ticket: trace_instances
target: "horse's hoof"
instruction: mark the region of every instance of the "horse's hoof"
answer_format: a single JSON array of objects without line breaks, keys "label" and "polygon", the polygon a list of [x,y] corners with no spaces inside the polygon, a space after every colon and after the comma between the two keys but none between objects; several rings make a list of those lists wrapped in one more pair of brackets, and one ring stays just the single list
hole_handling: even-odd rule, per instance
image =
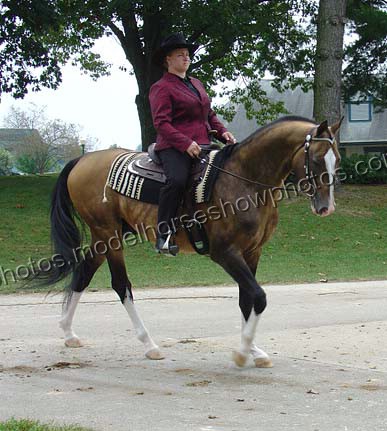
[{"label": "horse's hoof", "polygon": [[78,348],[83,347],[83,344],[78,337],[73,337],[65,340],[65,344],[67,347],[74,348]]},{"label": "horse's hoof", "polygon": [[255,367],[260,368],[272,368],[273,366],[273,365],[272,361],[268,358],[256,358],[254,359]]},{"label": "horse's hoof", "polygon": [[146,352],[145,355],[148,359],[155,360],[161,360],[165,358],[165,357],[157,347]]},{"label": "horse's hoof", "polygon": [[247,361],[247,355],[245,355],[237,351],[234,351],[232,355],[232,358],[235,363],[238,367],[244,367]]}]

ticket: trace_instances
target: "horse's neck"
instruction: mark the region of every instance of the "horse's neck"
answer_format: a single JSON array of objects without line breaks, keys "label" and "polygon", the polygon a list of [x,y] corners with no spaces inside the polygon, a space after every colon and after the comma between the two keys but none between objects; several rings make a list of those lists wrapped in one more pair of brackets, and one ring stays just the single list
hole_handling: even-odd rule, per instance
[{"label": "horse's neck", "polygon": [[275,185],[279,184],[290,173],[292,158],[296,150],[303,142],[309,130],[307,126],[295,129],[290,127],[285,124],[281,127],[270,129],[257,136],[252,138],[240,147],[238,152],[238,156],[240,164],[240,168],[244,175],[252,179],[257,180]]}]

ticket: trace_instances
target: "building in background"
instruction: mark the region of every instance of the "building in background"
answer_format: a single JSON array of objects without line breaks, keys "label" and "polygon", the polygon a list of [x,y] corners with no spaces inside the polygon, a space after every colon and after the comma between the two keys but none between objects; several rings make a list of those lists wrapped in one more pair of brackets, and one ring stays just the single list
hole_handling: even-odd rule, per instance
[{"label": "building in background", "polygon": [[22,129],[4,128],[0,128],[0,148],[4,148],[12,153],[16,153],[20,147],[25,145],[31,142],[42,142],[42,139],[39,133],[36,129]]},{"label": "building in background", "polygon": [[[353,100],[345,104],[343,112],[344,116],[344,120],[340,130],[340,152],[348,157],[352,154],[382,154],[387,152],[387,110],[378,112],[374,108],[371,96],[368,101],[359,103]],[[299,87],[294,90],[290,90],[280,93],[271,86],[272,80],[262,80],[262,87],[266,92],[269,98],[274,101],[283,101],[288,112],[282,115],[296,115],[308,118],[313,118],[313,91],[303,92]],[[238,141],[241,141],[262,126],[258,124],[254,119],[248,120],[243,106],[238,106],[236,114],[232,122],[226,123],[228,128],[235,136]]]}]

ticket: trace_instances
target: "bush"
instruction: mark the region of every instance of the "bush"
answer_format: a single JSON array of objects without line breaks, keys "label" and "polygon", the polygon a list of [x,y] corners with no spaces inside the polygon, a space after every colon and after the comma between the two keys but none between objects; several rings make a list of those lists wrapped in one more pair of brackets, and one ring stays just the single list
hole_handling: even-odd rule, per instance
[{"label": "bush", "polygon": [[382,155],[380,156],[362,155],[355,154],[348,157],[343,156],[340,167],[340,174],[339,176],[342,182],[348,184],[387,184],[387,155]]},{"label": "bush", "polygon": [[0,175],[8,175],[11,173],[12,163],[12,158],[11,153],[7,150],[3,148],[0,148]]}]

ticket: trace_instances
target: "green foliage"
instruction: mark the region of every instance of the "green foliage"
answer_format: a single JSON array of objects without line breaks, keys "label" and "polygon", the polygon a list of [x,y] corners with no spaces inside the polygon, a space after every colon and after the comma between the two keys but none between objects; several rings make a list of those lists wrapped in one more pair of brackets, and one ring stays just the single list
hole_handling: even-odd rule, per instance
[{"label": "green foliage", "polygon": [[4,422],[0,422],[0,431],[91,431],[91,429],[87,429],[82,427],[76,426],[57,426],[53,425],[43,424],[38,421],[25,419],[13,419],[13,418]]},{"label": "green foliage", "polygon": [[[191,42],[199,43],[201,47],[197,53],[191,67],[193,74],[203,81],[213,96],[215,84],[220,84],[219,95],[231,101],[231,105],[221,112],[228,120],[234,114],[234,105],[241,103],[245,106],[248,117],[256,117],[261,124],[277,117],[285,109],[281,103],[272,104],[258,84],[268,71],[275,78],[274,84],[279,91],[300,86],[304,91],[310,89],[313,82],[316,30],[317,0],[272,1],[268,0],[159,0],[145,0],[141,2],[124,0],[51,0],[47,2],[40,0],[4,0],[0,7],[0,71],[2,76],[0,92],[9,92],[16,97],[23,97],[30,89],[39,90],[42,86],[56,88],[61,80],[61,66],[69,61],[87,71],[95,78],[109,72],[108,67],[91,49],[95,41],[103,35],[114,36],[120,43],[130,64],[129,72],[136,76],[139,88],[137,102],[144,139],[153,139],[147,94],[152,83],[163,73],[152,65],[152,54],[164,36],[181,30]],[[385,0],[348,0],[349,33],[359,36],[346,50],[344,93],[347,98],[360,91],[362,95],[374,94],[376,106],[387,106],[387,73],[386,69],[387,47],[386,35],[387,27]],[[254,100],[261,106],[259,112],[254,107]]]},{"label": "green foliage", "polygon": [[45,159],[44,163],[39,163],[39,161],[36,157],[32,157],[29,155],[22,155],[17,157],[15,163],[16,168],[22,172],[28,174],[38,174],[51,171],[58,166],[57,163],[49,158],[44,157]]},{"label": "green foliage", "polygon": [[12,158],[11,153],[7,150],[3,148],[0,148],[0,175],[8,175],[11,173],[12,163]]},{"label": "green foliage", "polygon": [[16,98],[22,98],[29,90],[38,91],[43,87],[54,88],[58,87],[62,79],[61,66],[70,61],[78,63],[84,71],[90,71],[93,78],[97,77],[107,73],[108,65],[104,64],[97,55],[89,51],[95,40],[102,36],[104,31],[96,18],[87,22],[89,18],[81,15],[85,12],[85,2],[77,2],[65,0],[52,0],[48,1],[38,0],[3,0],[0,5],[0,69],[2,78],[0,84],[0,93],[10,93]]},{"label": "green foliage", "polygon": [[367,100],[369,94],[372,94],[375,107],[387,108],[387,3],[383,0],[349,0],[347,12],[350,20],[350,28],[353,33],[358,35],[358,38],[347,47],[345,59],[348,64],[344,69],[344,93],[346,101],[358,93],[359,100]]},{"label": "green foliage", "polygon": [[354,154],[349,157],[343,157],[341,163],[341,171],[343,175],[342,179],[343,183],[352,184],[387,184],[387,156],[363,155]]},{"label": "green foliage", "polygon": [[[210,87],[219,82],[236,81],[237,88],[223,88],[222,94],[231,98],[233,103],[244,103],[249,116],[260,117],[263,122],[277,117],[279,112],[285,112],[280,104],[270,104],[265,94],[259,87],[259,80],[268,71],[276,76],[279,87],[286,78],[289,86],[296,82],[307,82],[296,75],[301,71],[307,75],[312,73],[312,62],[306,62],[304,57],[309,56],[310,35],[305,32],[300,17],[309,15],[315,8],[315,4],[307,0],[276,1],[256,0],[224,0],[158,1],[148,0],[140,2],[116,0],[108,1],[52,0],[48,2],[24,0],[5,0],[0,10],[3,20],[0,26],[0,37],[6,41],[0,56],[0,70],[5,70],[1,91],[10,92],[17,97],[22,97],[30,87],[36,91],[41,86],[58,87],[61,78],[60,66],[70,60],[98,76],[106,71],[98,58],[90,51],[93,41],[104,34],[116,36],[121,44],[138,80],[140,93],[146,94],[149,87],[161,74],[150,62],[152,52],[158,47],[163,36],[176,31],[183,31],[191,41],[202,45],[192,65],[192,71]],[[257,100],[260,105],[268,108],[263,112],[253,111],[251,100]],[[13,51],[18,54],[11,57]],[[41,73],[36,72],[38,66]]]},{"label": "green foliage", "polygon": [[[278,117],[278,114],[286,112],[282,103],[276,103],[269,101],[259,82],[269,71],[275,78],[274,84],[279,90],[301,84],[310,89],[310,82],[307,78],[312,76],[313,63],[305,61],[307,57],[312,57],[311,44],[311,36],[305,29],[302,17],[312,13],[314,5],[307,1],[269,2],[248,1],[244,2],[229,1],[209,3],[204,8],[201,2],[196,2],[196,9],[183,11],[187,20],[185,27],[191,28],[191,33],[195,34],[195,28],[205,28],[198,41],[205,46],[199,53],[192,67],[194,74],[210,86],[221,83],[220,96],[229,99],[230,105],[225,108],[215,107],[229,122],[235,111],[234,106],[242,103],[249,118],[256,118],[259,123],[263,124]],[[199,16],[201,20],[195,19],[190,16]],[[260,106],[259,110],[254,109],[254,106]],[[300,71],[304,75],[300,79]]]}]

